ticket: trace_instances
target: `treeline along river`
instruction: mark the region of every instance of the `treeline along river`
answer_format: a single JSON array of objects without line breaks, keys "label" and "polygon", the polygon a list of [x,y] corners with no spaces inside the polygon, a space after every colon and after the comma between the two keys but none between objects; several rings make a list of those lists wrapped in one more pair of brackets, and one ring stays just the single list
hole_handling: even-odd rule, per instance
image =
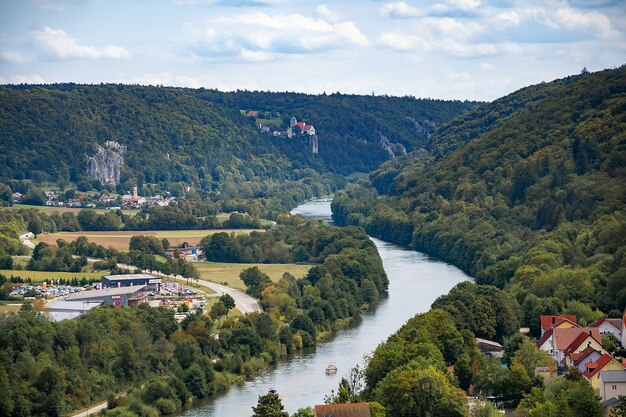
[{"label": "treeline along river", "polygon": [[[266,393],[273,388],[279,393],[287,411],[293,413],[299,408],[322,403],[325,395],[336,389],[342,376],[346,375],[352,367],[363,362],[363,357],[394,332],[409,318],[417,313],[427,311],[434,300],[439,296],[446,293],[459,282],[471,279],[466,274],[452,265],[432,259],[424,254],[393,244],[371,238],[377,247],[390,282],[389,287],[389,297],[383,300],[376,309],[363,315],[362,321],[351,328],[341,331],[331,340],[320,345],[315,349],[301,352],[282,359],[276,366],[260,372],[253,380],[231,388],[228,392],[197,404],[193,408],[181,413],[180,417],[243,417],[252,415],[251,407],[257,403],[258,396]],[[301,214],[307,218],[331,221],[330,199],[320,199],[308,202],[294,209],[291,214]],[[329,362],[336,362],[338,369],[337,375],[326,375],[324,371]]]}]

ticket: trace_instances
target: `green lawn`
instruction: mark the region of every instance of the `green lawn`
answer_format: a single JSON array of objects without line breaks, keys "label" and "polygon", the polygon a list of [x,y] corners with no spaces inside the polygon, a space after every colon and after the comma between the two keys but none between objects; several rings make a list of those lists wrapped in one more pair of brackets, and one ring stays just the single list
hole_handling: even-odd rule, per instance
[{"label": "green lawn", "polygon": [[14,267],[18,266],[18,265],[22,267],[23,268],[25,267],[30,259],[30,256],[12,256],[13,260],[13,263]]},{"label": "green lawn", "polygon": [[257,122],[262,124],[263,125],[272,125],[276,127],[276,128],[280,128],[281,124],[282,124],[282,120],[278,118],[273,119],[257,118],[256,119]]},{"label": "green lawn", "polygon": [[204,262],[196,262],[194,264],[201,274],[201,278],[207,280],[222,284],[226,283],[229,287],[239,289],[245,290],[245,286],[239,277],[240,274],[244,269],[256,266],[263,272],[267,274],[274,281],[278,281],[286,271],[298,278],[303,278],[313,265],[287,264],[252,264],[230,263]]},{"label": "green lawn", "polygon": [[78,279],[86,278],[87,279],[95,279],[99,281],[103,275],[107,275],[108,271],[89,272],[59,272],[39,271],[17,270],[0,270],[0,274],[1,274],[8,278],[11,276],[18,276],[24,279],[30,278],[33,283],[40,283],[44,281],[50,281],[51,279],[55,279],[63,278],[67,280],[75,277]]},{"label": "green lawn", "polygon": [[0,304],[0,315],[4,314],[8,314],[18,312],[22,305],[22,303],[15,301],[1,301]]},{"label": "green lawn", "polygon": [[[42,206],[19,204],[15,204],[11,207],[4,207],[1,209],[28,209],[30,208],[37,209],[43,212],[49,213],[60,212],[58,213],[67,212],[72,212],[76,215],[81,210],[84,208],[64,207]],[[129,216],[133,216],[137,214],[139,210],[123,210],[124,214]],[[108,212],[111,210],[101,209],[94,209],[97,213],[103,214]]]}]

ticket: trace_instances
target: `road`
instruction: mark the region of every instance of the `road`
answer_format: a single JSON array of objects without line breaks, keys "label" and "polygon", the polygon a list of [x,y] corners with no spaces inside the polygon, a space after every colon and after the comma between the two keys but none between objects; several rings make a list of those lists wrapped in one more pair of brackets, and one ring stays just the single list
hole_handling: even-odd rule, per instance
[{"label": "road", "polygon": [[[198,280],[197,283],[210,288],[220,295],[227,294],[231,295],[235,301],[236,308],[244,315],[248,313],[260,312],[261,308],[257,301],[252,297],[238,290],[219,284],[204,280]],[[19,237],[21,243],[32,249],[35,249],[35,244],[30,240],[33,236],[33,234],[29,232]],[[185,278],[179,275],[177,276],[161,274],[155,271],[142,271],[144,272],[153,274],[168,278],[174,278],[184,280]],[[118,264],[119,268],[132,270],[137,269],[135,266],[123,264]],[[92,258],[87,259],[91,262],[99,261],[102,259]]]},{"label": "road", "polygon": [[[197,280],[194,279],[193,282],[211,289],[219,295],[228,294],[234,299],[236,308],[243,314],[258,312],[262,311],[262,310],[256,299],[240,291],[224,285],[201,279]],[[160,273],[157,271],[150,271],[146,270],[141,272],[143,272],[168,278],[174,278],[180,280],[184,280],[187,279],[181,276],[167,275]],[[131,269],[134,268],[127,265],[121,265],[120,263],[119,267],[127,269]]]},{"label": "road", "polygon": [[260,312],[261,308],[256,299],[248,295],[230,287],[204,280],[198,280],[197,283],[208,287],[215,291],[220,295],[227,294],[231,295],[235,301],[236,308],[244,315],[248,313]]},{"label": "road", "polygon": [[70,417],[85,417],[94,415],[104,409],[107,408],[107,401],[104,401],[104,402],[94,405],[90,408],[89,409],[79,413],[71,415]]},{"label": "road", "polygon": [[20,236],[19,239],[21,243],[30,248],[33,249],[35,248],[35,245],[30,239],[34,237],[33,233],[31,232],[25,234]]}]

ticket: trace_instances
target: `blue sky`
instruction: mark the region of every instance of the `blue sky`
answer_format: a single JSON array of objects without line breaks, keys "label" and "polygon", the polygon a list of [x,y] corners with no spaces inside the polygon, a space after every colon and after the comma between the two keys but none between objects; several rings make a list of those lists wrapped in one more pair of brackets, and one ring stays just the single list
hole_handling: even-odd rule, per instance
[{"label": "blue sky", "polygon": [[484,0],[393,1],[373,0],[321,1],[271,0],[125,0],[2,0],[0,4],[0,83],[111,82],[215,88],[222,90],[246,89],[316,93],[339,91],[345,93],[408,95],[431,98],[492,100],[524,86],[580,72],[584,66],[592,71],[626,64],[626,0]]}]

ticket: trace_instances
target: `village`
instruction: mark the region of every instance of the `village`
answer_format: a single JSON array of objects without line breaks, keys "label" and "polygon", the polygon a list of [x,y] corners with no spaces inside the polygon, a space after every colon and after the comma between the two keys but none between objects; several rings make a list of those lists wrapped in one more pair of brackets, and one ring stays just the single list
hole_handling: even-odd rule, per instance
[{"label": "village", "polygon": [[[134,185],[132,193],[128,192],[122,195],[113,195],[104,190],[92,194],[86,193],[78,193],[74,190],[64,193],[53,191],[45,191],[45,206],[52,207],[85,208],[102,208],[112,210],[138,210],[145,206],[167,206],[180,200],[183,197],[176,197],[172,196],[168,193],[163,193],[166,195],[145,196],[138,196],[138,187]],[[23,194],[16,192],[12,194],[12,203],[22,203]],[[189,191],[190,187],[186,186],[184,191]]]},{"label": "village", "polygon": [[[626,359],[610,354],[620,348],[626,348],[626,310],[621,318],[600,318],[583,326],[577,324],[577,315],[540,315],[541,338],[537,341],[538,350],[547,352],[553,361],[553,366],[542,366],[535,369],[535,376],[543,378],[544,382],[556,377],[561,377],[572,372],[580,373],[589,382],[604,408],[604,416],[609,417],[613,409],[621,404],[620,396],[626,396]],[[476,342],[480,351],[485,355],[501,359],[504,357],[504,347],[497,342],[476,338]],[[528,332],[526,327],[522,332]]]}]

